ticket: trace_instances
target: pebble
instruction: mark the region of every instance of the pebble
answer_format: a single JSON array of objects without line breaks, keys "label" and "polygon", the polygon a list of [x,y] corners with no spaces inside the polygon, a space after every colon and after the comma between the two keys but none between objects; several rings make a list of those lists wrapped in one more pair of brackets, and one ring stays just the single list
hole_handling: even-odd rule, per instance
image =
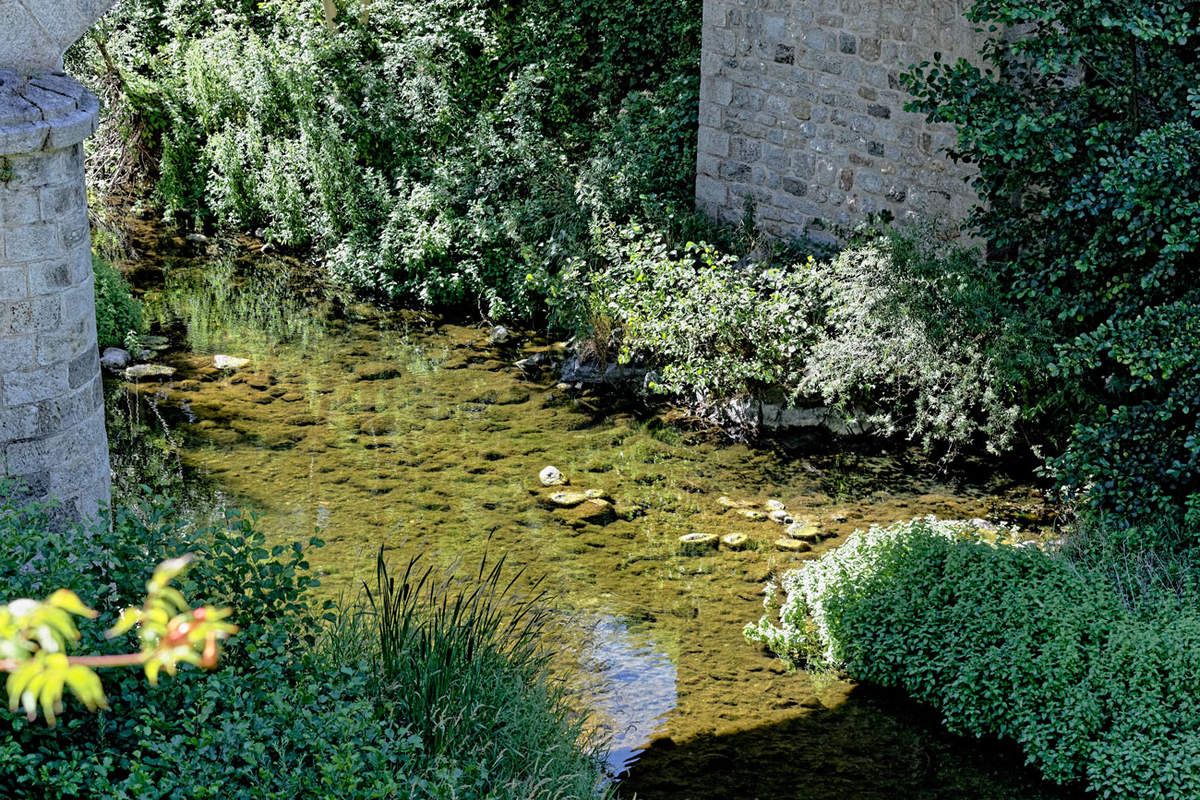
[{"label": "pebble", "polygon": [[569,482],[557,467],[551,465],[544,468],[539,474],[539,480],[543,486],[549,487],[565,485]]}]

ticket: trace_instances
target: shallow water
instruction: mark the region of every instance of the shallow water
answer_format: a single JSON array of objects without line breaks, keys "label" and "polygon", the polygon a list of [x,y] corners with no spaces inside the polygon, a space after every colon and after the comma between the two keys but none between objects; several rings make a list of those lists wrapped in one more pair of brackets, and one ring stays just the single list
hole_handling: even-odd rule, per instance
[{"label": "shallow water", "polygon": [[[139,244],[152,254],[131,265],[156,326],[174,344],[162,359],[179,370],[173,382],[125,387],[142,419],[154,420],[190,477],[261,513],[264,530],[278,539],[304,538],[319,527],[328,545],[311,556],[329,591],[353,590],[372,573],[379,546],[396,562],[419,553],[439,561],[473,563],[489,551],[541,578],[573,626],[558,660],[573,693],[594,708],[594,720],[612,738],[611,768],[624,774],[623,794],[645,798],[1041,798],[1064,796],[1039,782],[1007,747],[946,736],[928,711],[890,694],[803,672],[788,674],[767,654],[743,640],[741,627],[761,614],[761,588],[769,574],[826,550],[858,527],[924,515],[1012,520],[1035,534],[1047,517],[1036,488],[983,465],[966,474],[942,475],[911,452],[881,454],[814,437],[747,447],[672,422],[670,416],[555,387],[553,374],[526,375],[511,365],[520,357],[557,348],[530,335],[499,348],[488,345],[487,330],[330,300],[295,284],[291,268],[244,252],[236,257],[200,253],[179,241],[147,239]],[[834,535],[811,554],[784,554],[774,549],[783,527],[740,517],[716,502],[722,496],[761,503],[776,498]],[[536,476],[549,463],[569,476],[572,490],[597,489],[613,501],[613,509],[551,509]],[[749,534],[753,548],[692,558],[676,554],[677,537],[694,531]],[[212,367],[216,352],[250,359],[248,367],[231,372]]]}]

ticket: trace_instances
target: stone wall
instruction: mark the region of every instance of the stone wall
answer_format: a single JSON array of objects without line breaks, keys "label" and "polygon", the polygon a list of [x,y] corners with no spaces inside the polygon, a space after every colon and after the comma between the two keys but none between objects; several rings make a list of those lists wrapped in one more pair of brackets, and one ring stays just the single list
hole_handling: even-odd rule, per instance
[{"label": "stone wall", "polygon": [[922,216],[960,220],[975,203],[975,194],[965,182],[970,170],[951,162],[944,154],[954,141],[952,128],[928,125],[922,116],[902,110],[907,98],[898,77],[909,65],[932,59],[936,51],[948,60],[976,56],[981,40],[963,16],[965,0],[705,0],[697,186],[698,208],[716,218],[734,223],[743,219],[750,204],[758,228],[774,235],[832,241],[834,227],[852,225],[872,213],[888,210],[900,221]]},{"label": "stone wall", "polygon": [[34,498],[58,498],[67,517],[91,517],[108,498],[110,477],[101,380],[98,364],[89,225],[85,191],[82,141],[95,130],[98,102],[75,81],[57,73],[26,78],[14,72],[0,71],[0,475],[19,479]]}]

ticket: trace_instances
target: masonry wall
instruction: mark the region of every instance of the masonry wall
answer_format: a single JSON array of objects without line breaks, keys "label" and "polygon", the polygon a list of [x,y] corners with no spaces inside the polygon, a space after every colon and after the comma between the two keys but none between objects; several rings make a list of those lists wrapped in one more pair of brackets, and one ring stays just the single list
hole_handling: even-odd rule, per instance
[{"label": "masonry wall", "polygon": [[744,220],[749,204],[759,229],[775,235],[833,241],[835,227],[852,225],[872,213],[888,210],[900,221],[916,218],[962,219],[976,201],[968,184],[969,170],[950,161],[944,151],[955,143],[952,128],[928,125],[922,116],[902,110],[908,98],[898,78],[910,65],[931,59],[936,51],[948,60],[976,56],[981,41],[963,15],[965,0],[704,0],[702,77],[696,194],[699,209],[729,223]]},{"label": "masonry wall", "polygon": [[109,498],[110,477],[101,378],[98,363],[89,224],[85,191],[82,140],[94,131],[98,104],[78,83],[60,74],[29,77],[0,70],[0,477],[17,478],[24,494],[36,499],[61,500],[60,512],[65,519],[93,518]]}]

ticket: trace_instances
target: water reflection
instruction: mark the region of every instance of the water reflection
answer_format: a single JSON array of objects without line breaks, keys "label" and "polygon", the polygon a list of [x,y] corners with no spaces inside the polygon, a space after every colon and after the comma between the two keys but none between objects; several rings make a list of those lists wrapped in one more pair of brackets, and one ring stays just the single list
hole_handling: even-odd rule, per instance
[{"label": "water reflection", "polygon": [[578,657],[580,680],[579,694],[591,707],[595,728],[603,740],[609,742],[608,771],[614,778],[624,773],[655,734],[661,731],[667,715],[677,707],[677,674],[675,666],[668,654],[657,649],[649,637],[631,631],[627,623],[617,615],[598,615],[586,623],[586,637]]}]

